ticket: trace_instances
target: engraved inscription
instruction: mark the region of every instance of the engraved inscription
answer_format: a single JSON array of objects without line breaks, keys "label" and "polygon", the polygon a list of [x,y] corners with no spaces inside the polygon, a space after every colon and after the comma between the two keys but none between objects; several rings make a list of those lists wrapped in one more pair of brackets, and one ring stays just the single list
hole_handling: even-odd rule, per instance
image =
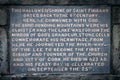
[{"label": "engraved inscription", "polygon": [[70,73],[91,74],[109,73],[110,71],[110,8],[106,6],[98,6],[100,7],[92,6],[14,6],[10,7],[10,40],[11,42],[10,47],[11,52],[10,69],[11,73],[28,73],[26,74],[33,73],[57,73],[55,74],[64,73]]}]

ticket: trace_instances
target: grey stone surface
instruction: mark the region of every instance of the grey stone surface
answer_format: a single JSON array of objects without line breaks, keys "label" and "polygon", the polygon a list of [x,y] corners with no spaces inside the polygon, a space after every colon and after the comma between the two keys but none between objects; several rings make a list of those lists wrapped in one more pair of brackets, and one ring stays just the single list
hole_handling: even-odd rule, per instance
[{"label": "grey stone surface", "polygon": [[120,4],[120,0],[0,0],[0,4],[32,4],[30,5],[35,4]]},{"label": "grey stone surface", "polygon": [[11,0],[10,4],[32,4],[30,5],[35,4],[46,4],[47,2],[47,0]]},{"label": "grey stone surface", "polygon": [[7,72],[7,66],[8,68],[7,61],[7,37],[5,29],[1,28],[0,29],[0,73],[2,74],[6,74]]},{"label": "grey stone surface", "polygon": [[45,4],[46,2],[46,0],[25,0],[20,2],[22,2],[22,4]]},{"label": "grey stone surface", "polygon": [[113,13],[112,11],[112,16],[113,24],[120,23],[120,7],[113,7],[112,9]]},{"label": "grey stone surface", "polygon": [[16,4],[32,4],[30,5],[35,4],[69,4],[67,5],[72,4],[76,4],[74,5],[79,4],[120,4],[120,1],[118,0],[11,0],[11,2],[9,3]]},{"label": "grey stone surface", "polygon": [[68,75],[70,76],[66,75],[50,75],[48,76],[44,76],[32,77],[28,76],[30,77],[2,77],[0,80],[120,80],[120,77],[118,76],[114,76],[110,75],[112,76],[98,75]]},{"label": "grey stone surface", "polygon": [[6,25],[7,23],[7,13],[5,9],[6,8],[0,8],[0,25]]},{"label": "grey stone surface", "polygon": [[11,4],[32,4],[30,5],[35,4],[69,4],[69,0],[11,0]]},{"label": "grey stone surface", "polygon": [[[113,77],[109,75],[110,76],[106,75],[85,75],[87,76],[83,76],[79,79],[84,80],[115,80],[115,77]],[[118,78],[119,78],[119,77],[118,76]]]},{"label": "grey stone surface", "polygon": [[120,76],[120,25],[115,25],[113,28],[113,55],[112,53],[113,61],[113,65],[114,73],[118,75],[119,74]]}]

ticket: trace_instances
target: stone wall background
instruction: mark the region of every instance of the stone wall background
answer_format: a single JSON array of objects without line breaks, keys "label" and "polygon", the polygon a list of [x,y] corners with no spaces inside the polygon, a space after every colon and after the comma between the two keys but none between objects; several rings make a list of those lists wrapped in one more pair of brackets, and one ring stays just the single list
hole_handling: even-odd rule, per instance
[{"label": "stone wall background", "polygon": [[[120,80],[120,0],[0,0],[0,80]],[[56,74],[52,75],[47,74],[37,75],[15,75],[9,74],[9,57],[8,59],[9,53],[8,55],[9,49],[6,48],[9,46],[9,35],[8,37],[9,29],[9,9],[8,7],[12,5],[41,5],[39,6],[46,5],[75,5],[79,6],[84,5],[107,5],[111,6],[112,13],[111,16],[111,22],[112,26],[111,35],[112,40],[111,43],[111,59],[112,57],[111,64],[111,74],[99,75],[81,75],[77,74],[71,75],[64,74],[60,75]]]}]

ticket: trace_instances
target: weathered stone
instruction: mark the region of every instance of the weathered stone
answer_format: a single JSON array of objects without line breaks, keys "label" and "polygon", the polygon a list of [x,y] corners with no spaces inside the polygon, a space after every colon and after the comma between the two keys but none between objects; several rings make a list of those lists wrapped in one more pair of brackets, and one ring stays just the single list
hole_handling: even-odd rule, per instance
[{"label": "weathered stone", "polygon": [[93,75],[95,76],[91,75],[87,75],[85,76],[84,76],[80,79],[83,80],[107,80],[107,76]]},{"label": "weathered stone", "polygon": [[120,4],[120,1],[118,0],[11,0],[10,3],[15,4],[31,4],[29,5],[36,4],[56,4],[54,5],[61,4],[69,4],[67,5],[72,4],[76,4],[74,5],[79,4],[92,4],[90,5],[99,4],[112,4],[110,5],[115,4]]},{"label": "weathered stone", "polygon": [[30,5],[35,4],[46,4],[47,3],[46,0],[11,0],[11,3],[14,4],[32,4]]},{"label": "weathered stone", "polygon": [[113,11],[112,14],[112,18],[113,24],[120,23],[120,7],[113,7],[112,10]]},{"label": "weathered stone", "polygon": [[12,77],[14,76],[10,77],[10,76],[0,78],[0,80],[120,80],[120,76],[117,76],[113,75],[115,76],[111,75],[78,75],[76,74],[72,75],[74,74],[68,75],[62,74],[64,75],[54,75],[42,76],[38,75],[40,76],[31,76],[33,75],[29,76],[19,77],[18,76],[14,77],[16,76]]},{"label": "weathered stone", "polygon": [[0,28],[0,73],[2,74],[7,73],[7,66],[8,68],[7,61],[7,38],[6,31],[4,29]]},{"label": "weathered stone", "polygon": [[69,0],[11,0],[11,3],[14,4],[32,4],[30,5],[35,4],[69,4]]},{"label": "weathered stone", "polygon": [[0,9],[0,25],[6,25],[7,23],[7,13],[5,9],[1,8]]},{"label": "weathered stone", "polygon": [[114,72],[115,74],[119,74],[120,76],[120,25],[115,25],[113,28],[113,56],[112,54],[113,60],[113,66]]},{"label": "weathered stone", "polygon": [[99,4],[114,4],[114,0],[108,0],[110,1],[106,0],[70,0],[70,3],[75,4],[92,4],[90,5]]}]

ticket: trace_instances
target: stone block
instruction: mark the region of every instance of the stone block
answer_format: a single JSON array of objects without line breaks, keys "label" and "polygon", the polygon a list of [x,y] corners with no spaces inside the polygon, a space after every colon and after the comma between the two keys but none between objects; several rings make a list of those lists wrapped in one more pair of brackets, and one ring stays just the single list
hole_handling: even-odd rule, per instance
[{"label": "stone block", "polygon": [[112,18],[113,24],[119,24],[120,22],[120,7],[113,7],[112,10],[113,11],[112,14]]},{"label": "stone block", "polygon": [[5,29],[1,28],[0,29],[0,73],[3,74],[7,74],[7,66],[8,68],[7,61],[7,35]]},{"label": "stone block", "polygon": [[113,28],[113,47],[112,45],[113,49],[113,53],[112,55],[113,63],[113,70],[114,74],[120,75],[120,25],[115,25]]},{"label": "stone block", "polygon": [[7,23],[7,10],[6,12],[5,8],[1,7],[3,8],[0,8],[0,25],[6,25]]}]

